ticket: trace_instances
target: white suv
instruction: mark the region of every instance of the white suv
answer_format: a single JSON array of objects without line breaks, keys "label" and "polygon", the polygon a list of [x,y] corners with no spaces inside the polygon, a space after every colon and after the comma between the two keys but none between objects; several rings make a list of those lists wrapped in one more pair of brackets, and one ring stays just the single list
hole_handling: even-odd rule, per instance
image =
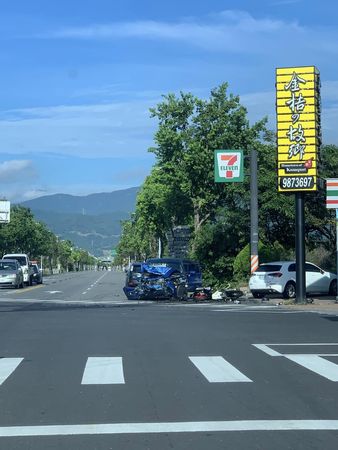
[{"label": "white suv", "polygon": [[23,273],[23,280],[26,285],[32,285],[33,277],[33,271],[30,265],[29,258],[27,254],[7,254],[3,256],[3,259],[8,259],[17,260],[19,263],[22,269]]},{"label": "white suv", "polygon": [[[250,278],[249,283],[249,287],[253,296],[257,298],[261,297],[267,294],[280,293],[286,298],[294,298],[296,295],[296,263],[293,261],[280,261],[261,264],[254,274]],[[305,268],[306,272],[306,292],[309,293],[336,295],[337,289],[337,277],[334,273],[327,272],[312,263],[306,262]]]}]

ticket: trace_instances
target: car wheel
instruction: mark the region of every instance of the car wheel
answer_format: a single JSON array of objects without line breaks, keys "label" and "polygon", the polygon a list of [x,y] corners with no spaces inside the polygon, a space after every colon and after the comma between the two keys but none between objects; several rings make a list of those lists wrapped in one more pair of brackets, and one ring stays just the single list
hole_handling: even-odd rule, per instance
[{"label": "car wheel", "polygon": [[283,294],[283,297],[287,299],[291,299],[296,297],[296,286],[294,282],[290,281],[286,284]]},{"label": "car wheel", "polygon": [[20,288],[24,288],[24,282],[22,281],[20,285]]},{"label": "car wheel", "polygon": [[331,296],[337,295],[337,280],[333,280],[330,284],[329,291],[329,295],[333,295]]}]

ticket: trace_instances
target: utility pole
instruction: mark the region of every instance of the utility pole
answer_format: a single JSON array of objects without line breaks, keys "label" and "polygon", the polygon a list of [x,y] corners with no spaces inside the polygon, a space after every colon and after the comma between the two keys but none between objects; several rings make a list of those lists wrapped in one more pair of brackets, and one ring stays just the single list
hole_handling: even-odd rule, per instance
[{"label": "utility pole", "polygon": [[250,210],[250,219],[251,223],[250,232],[250,243],[251,265],[251,274],[257,270],[259,264],[258,247],[258,186],[257,173],[258,169],[257,158],[257,151],[254,147],[251,151],[250,160],[250,194],[251,196],[250,201],[251,205]]}]

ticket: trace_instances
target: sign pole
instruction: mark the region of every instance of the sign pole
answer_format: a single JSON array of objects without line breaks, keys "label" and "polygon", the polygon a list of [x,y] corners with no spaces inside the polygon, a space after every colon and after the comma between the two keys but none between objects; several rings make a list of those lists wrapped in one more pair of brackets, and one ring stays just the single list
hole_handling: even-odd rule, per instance
[{"label": "sign pole", "polygon": [[251,196],[250,201],[251,201],[250,214],[251,223],[250,234],[251,266],[251,274],[257,270],[259,264],[258,251],[258,193],[257,170],[257,150],[253,148],[251,151],[250,160],[250,192]]},{"label": "sign pole", "polygon": [[306,303],[306,295],[305,262],[305,256],[304,215],[304,192],[297,192],[295,195],[296,238],[296,303]]}]

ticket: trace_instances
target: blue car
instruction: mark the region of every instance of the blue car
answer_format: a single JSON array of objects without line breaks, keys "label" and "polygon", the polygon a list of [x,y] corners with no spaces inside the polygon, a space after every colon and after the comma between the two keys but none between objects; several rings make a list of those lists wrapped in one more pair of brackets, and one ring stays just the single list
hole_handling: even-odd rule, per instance
[{"label": "blue car", "polygon": [[186,279],[187,291],[188,295],[193,294],[196,288],[202,287],[202,274],[200,266],[198,262],[191,260],[187,259],[173,258],[151,258],[147,260],[146,259],[146,263],[153,266],[162,267],[170,267],[177,270],[184,275]]},{"label": "blue car", "polygon": [[173,298],[182,300],[192,296],[197,288],[202,287],[202,275],[200,267],[198,263],[194,261],[186,259],[168,258],[150,258],[145,263],[135,262],[131,264],[127,274],[125,286],[123,290],[128,299],[132,300],[147,299]]}]

